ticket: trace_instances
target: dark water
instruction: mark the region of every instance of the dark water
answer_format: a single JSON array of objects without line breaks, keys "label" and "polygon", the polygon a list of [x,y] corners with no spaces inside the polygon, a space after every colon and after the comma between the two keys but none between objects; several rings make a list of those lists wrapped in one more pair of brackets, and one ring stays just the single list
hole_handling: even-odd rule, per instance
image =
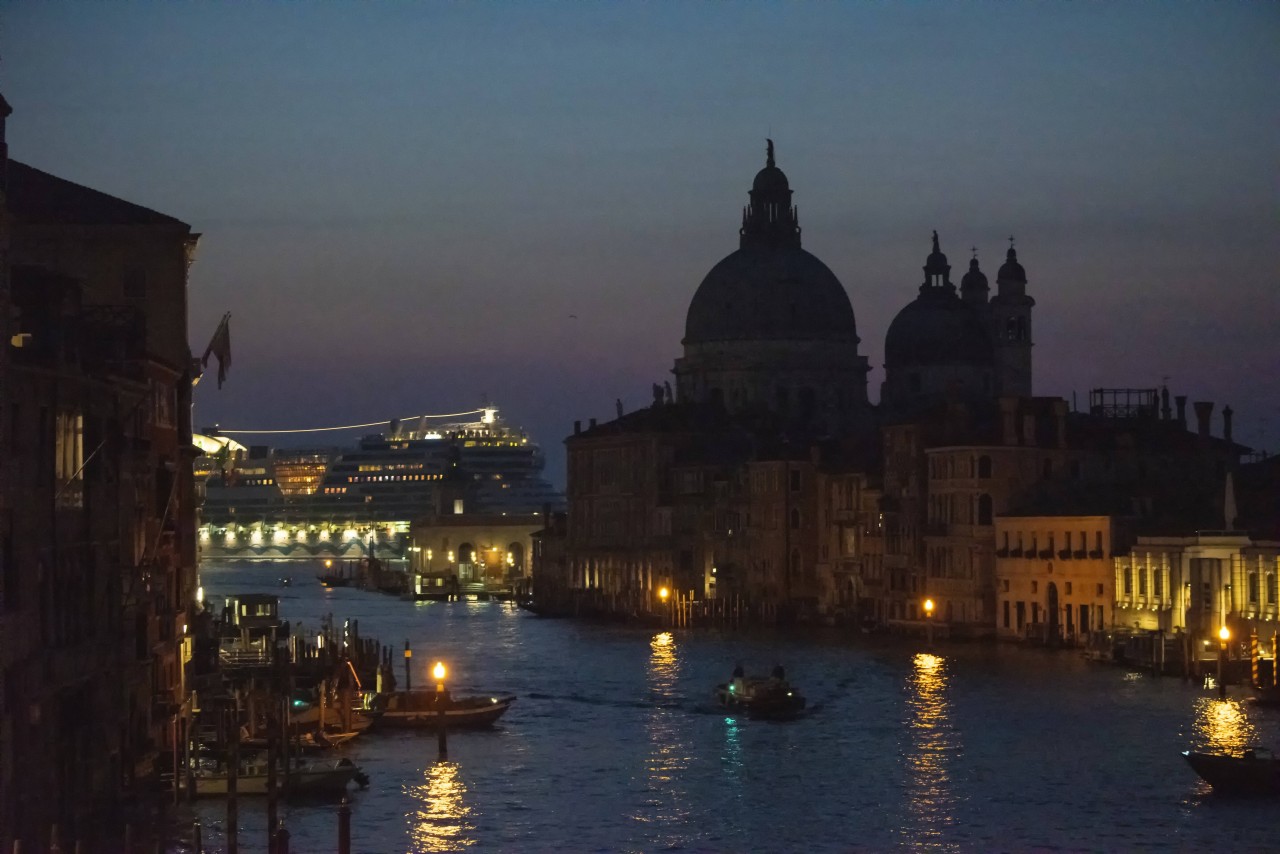
[{"label": "dark water", "polygon": [[[1256,743],[1280,746],[1280,711],[1251,708],[1235,690],[1225,703],[1203,687],[1089,664],[1073,654],[978,645],[880,644],[677,630],[669,633],[540,619],[503,605],[486,603],[407,603],[370,592],[322,589],[308,566],[207,567],[202,575],[208,597],[263,590],[280,593],[283,616],[314,631],[322,615],[360,619],[361,634],[415,647],[415,684],[428,684],[427,667],[437,657],[448,661],[455,691],[512,691],[520,698],[495,732],[451,734],[448,761],[439,762],[433,735],[367,734],[346,751],[372,778],[370,789],[352,795],[354,850],[364,852],[491,851],[829,851],[934,850],[981,851],[1280,850],[1280,804],[1215,798],[1178,755],[1186,747],[1233,748]],[[782,724],[732,719],[710,705],[710,691],[739,660],[758,673],[781,661],[813,711],[797,722]],[[335,851],[337,819],[333,804],[283,806],[294,852]],[[265,805],[250,798],[240,808],[240,851],[265,851]],[[196,805],[207,849],[225,845],[225,806],[214,800]]]}]

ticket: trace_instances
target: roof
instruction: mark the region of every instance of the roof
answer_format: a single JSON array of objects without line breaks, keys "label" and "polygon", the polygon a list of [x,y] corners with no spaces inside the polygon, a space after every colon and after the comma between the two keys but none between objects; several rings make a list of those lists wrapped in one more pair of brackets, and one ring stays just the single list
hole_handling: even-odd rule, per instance
[{"label": "roof", "polygon": [[16,221],[34,224],[96,225],[167,225],[190,230],[190,225],[175,218],[58,177],[17,161],[9,160],[7,176],[7,207]]}]

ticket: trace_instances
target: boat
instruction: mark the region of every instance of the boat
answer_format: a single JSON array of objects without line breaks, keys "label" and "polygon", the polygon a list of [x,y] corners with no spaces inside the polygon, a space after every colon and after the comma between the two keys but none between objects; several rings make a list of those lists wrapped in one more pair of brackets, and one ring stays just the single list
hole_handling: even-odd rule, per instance
[{"label": "boat", "polygon": [[751,718],[770,720],[791,720],[801,715],[807,705],[804,696],[795,691],[785,677],[781,667],[775,667],[771,677],[746,677],[740,668],[736,669],[732,681],[715,686],[714,695],[718,703],[728,711],[742,713]]},{"label": "boat", "polygon": [[492,727],[506,712],[517,698],[513,695],[493,696],[452,696],[447,693],[442,716],[439,701],[440,694],[433,690],[411,690],[377,695],[371,703],[371,710],[375,718],[377,728],[437,730],[442,720],[448,730],[469,729],[482,729]]},{"label": "boat", "polygon": [[[289,750],[304,753],[311,753],[328,751],[343,745],[360,735],[368,726],[367,720],[362,728],[345,731],[338,729],[326,728],[325,732],[301,732],[294,735],[289,744]],[[267,749],[267,739],[259,737],[246,739],[241,742],[242,747],[263,750]]]},{"label": "boat", "polygon": [[1255,705],[1267,707],[1280,707],[1280,687],[1273,686],[1261,688],[1255,688],[1254,696],[1251,699]]},{"label": "boat", "polygon": [[[313,759],[298,758],[291,764],[287,776],[283,768],[277,769],[277,784],[282,792],[292,795],[340,795],[346,792],[350,783],[354,782],[361,788],[368,787],[368,777],[349,758]],[[265,755],[255,755],[242,761],[237,774],[236,789],[238,795],[267,795],[268,767]],[[228,795],[228,775],[226,767],[203,765],[194,769],[195,792],[197,796]]]},{"label": "boat", "polygon": [[326,588],[343,587],[349,586],[352,580],[352,573],[345,572],[341,569],[333,572],[331,560],[325,560],[325,573],[317,576],[317,580]]},{"label": "boat", "polygon": [[1190,751],[1184,751],[1183,755],[1196,773],[1213,787],[1216,792],[1245,795],[1280,795],[1280,760],[1269,749],[1262,747],[1252,747],[1245,750],[1238,756]]}]

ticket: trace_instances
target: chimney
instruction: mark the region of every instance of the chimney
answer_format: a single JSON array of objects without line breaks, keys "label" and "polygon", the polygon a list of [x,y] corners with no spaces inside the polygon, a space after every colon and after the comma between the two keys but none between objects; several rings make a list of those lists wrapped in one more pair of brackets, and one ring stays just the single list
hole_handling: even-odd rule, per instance
[{"label": "chimney", "polygon": [[1214,403],[1207,401],[1193,402],[1193,406],[1197,420],[1197,428],[1199,437],[1203,440],[1207,440],[1210,436],[1210,422]]},{"label": "chimney", "polygon": [[588,425],[588,429],[595,429],[597,425],[597,419],[593,417],[589,419]]},{"label": "chimney", "polygon": [[574,420],[574,435],[581,435],[581,420]]},{"label": "chimney", "polygon": [[1170,404],[1170,398],[1167,386],[1161,388],[1161,416],[1162,420],[1170,420],[1172,415]]},{"label": "chimney", "polygon": [[1067,445],[1066,427],[1067,403],[1064,399],[1055,399],[1053,403],[1053,411],[1055,419],[1056,437],[1057,448],[1065,448]]},{"label": "chimney", "polygon": [[1017,398],[1003,397],[998,400],[1002,419],[1002,438],[1005,445],[1018,445],[1016,415],[1017,417]]},{"label": "chimney", "polygon": [[1228,406],[1224,407],[1222,414],[1223,418],[1223,438],[1229,442],[1233,441],[1233,410]]},{"label": "chimney", "polygon": [[1184,395],[1177,395],[1175,399],[1177,411],[1177,420],[1185,430],[1186,427],[1186,407],[1187,397]]}]

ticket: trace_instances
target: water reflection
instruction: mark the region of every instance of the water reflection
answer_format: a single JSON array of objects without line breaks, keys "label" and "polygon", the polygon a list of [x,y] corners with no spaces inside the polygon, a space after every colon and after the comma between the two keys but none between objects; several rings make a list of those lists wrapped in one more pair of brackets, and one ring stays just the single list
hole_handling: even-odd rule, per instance
[{"label": "water reflection", "polygon": [[671,632],[660,632],[651,639],[647,679],[652,706],[647,711],[646,731],[649,745],[645,760],[644,803],[632,817],[639,822],[653,825],[656,836],[671,845],[683,837],[676,826],[687,820],[689,814],[687,793],[682,784],[682,773],[687,769],[692,749],[686,740],[686,730],[675,702],[679,699],[678,684],[682,661],[679,649]]},{"label": "water reflection", "polygon": [[1194,740],[1197,746],[1209,752],[1219,752],[1234,753],[1258,743],[1258,733],[1240,702],[1202,697],[1195,701],[1195,713],[1193,727]]},{"label": "water reflection", "polygon": [[414,851],[427,852],[442,852],[463,850],[475,844],[475,826],[470,820],[472,809],[463,801],[468,789],[460,777],[458,763],[441,761],[425,768],[423,784],[406,786],[406,792],[418,805],[414,813],[410,815],[410,837],[414,845]]},{"label": "water reflection", "polygon": [[909,714],[906,723],[909,738],[905,760],[908,774],[907,790],[910,824],[902,829],[909,845],[915,848],[949,847],[944,838],[954,821],[955,797],[952,793],[949,766],[957,746],[947,697],[950,675],[946,659],[928,652],[915,655],[907,687]]}]

